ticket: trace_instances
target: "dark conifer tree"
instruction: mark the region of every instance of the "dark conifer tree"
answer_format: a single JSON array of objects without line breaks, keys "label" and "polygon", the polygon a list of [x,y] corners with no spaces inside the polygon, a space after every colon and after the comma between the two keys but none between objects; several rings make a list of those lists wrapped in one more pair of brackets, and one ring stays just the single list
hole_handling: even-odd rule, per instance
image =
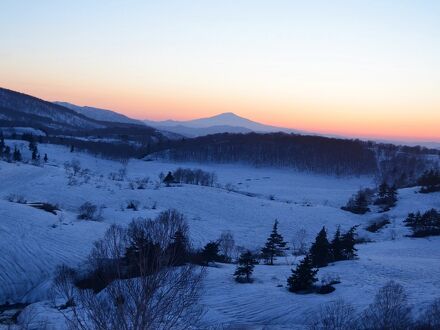
[{"label": "dark conifer tree", "polygon": [[168,172],[168,173],[163,180],[164,183],[168,186],[175,181],[173,174],[170,172]]},{"label": "dark conifer tree", "polygon": [[219,243],[217,242],[210,242],[205,245],[205,246],[201,252],[202,259],[205,264],[210,264],[208,263],[218,261],[221,259],[219,255]]},{"label": "dark conifer tree", "polygon": [[315,241],[312,245],[310,249],[310,255],[312,262],[313,266],[318,267],[323,267],[327,266],[329,261],[331,261],[331,253],[330,244],[327,238],[327,235],[325,227],[323,227],[316,237]]},{"label": "dark conifer tree", "polygon": [[262,256],[267,260],[267,264],[272,265],[275,257],[278,256],[284,256],[284,251],[288,249],[286,248],[287,244],[284,240],[282,235],[278,233],[278,222],[279,221],[275,220],[272,231],[265,245],[262,249]]},{"label": "dark conifer tree", "polygon": [[4,151],[4,156],[8,162],[9,160],[10,162],[11,156],[11,151],[9,146],[5,146]]},{"label": "dark conifer tree", "polygon": [[13,156],[13,160],[18,162],[22,160],[22,158],[20,150],[15,147],[14,149]]},{"label": "dark conifer tree", "polygon": [[4,138],[3,133],[4,132],[0,131],[0,157],[2,157],[4,152],[5,146]]},{"label": "dark conifer tree", "polygon": [[356,240],[355,238],[356,234],[356,230],[357,226],[353,226],[350,230],[343,234],[341,239],[343,255],[345,260],[350,260],[356,258],[357,256],[356,251],[358,250],[355,248]]},{"label": "dark conifer tree", "polygon": [[183,231],[181,230],[177,230],[173,237],[173,241],[168,248],[168,252],[170,260],[170,264],[176,266],[180,266],[185,264],[188,260],[189,251],[188,240]]},{"label": "dark conifer tree", "polygon": [[249,250],[244,253],[241,254],[239,258],[237,267],[234,274],[236,281],[241,282],[245,282],[249,283],[252,282],[251,276],[253,272],[254,266],[257,262],[253,256],[253,255]]},{"label": "dark conifer tree", "polygon": [[331,242],[331,246],[332,258],[335,262],[336,261],[344,260],[343,249],[341,238],[341,236],[340,227],[338,226],[334,236]]},{"label": "dark conifer tree", "polygon": [[35,146],[32,151],[32,160],[37,160],[38,158],[38,150],[37,146]]},{"label": "dark conifer tree", "polygon": [[300,262],[295,270],[292,270],[292,275],[288,278],[287,283],[290,292],[304,292],[311,291],[315,282],[317,281],[316,275],[318,270],[314,268],[310,255],[306,255],[304,259]]}]

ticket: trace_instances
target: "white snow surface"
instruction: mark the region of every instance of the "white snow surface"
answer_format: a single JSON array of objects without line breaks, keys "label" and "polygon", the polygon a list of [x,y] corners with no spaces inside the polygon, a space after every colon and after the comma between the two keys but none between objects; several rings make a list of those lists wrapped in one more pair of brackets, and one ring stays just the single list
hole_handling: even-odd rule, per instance
[{"label": "white snow surface", "polygon": [[[440,238],[415,239],[406,237],[408,230],[402,223],[408,212],[440,207],[440,193],[418,194],[416,188],[399,190],[399,202],[388,214],[392,223],[378,233],[368,233],[363,229],[372,220],[382,215],[374,211],[362,216],[352,214],[339,209],[360,187],[374,187],[373,179],[368,177],[339,178],[280,169],[225,165],[180,164],[138,160],[131,160],[126,164],[75,152],[71,153],[65,147],[39,144],[40,154],[48,153],[49,160],[47,164],[40,165],[0,162],[0,295],[0,304],[7,302],[30,302],[54,329],[62,327],[48,301],[51,277],[56,266],[63,262],[74,267],[84,262],[94,241],[101,237],[111,223],[125,225],[136,217],[153,217],[163,210],[173,207],[185,215],[189,223],[191,236],[197,247],[218,238],[222,231],[231,230],[237,245],[256,250],[263,245],[272,228],[274,220],[278,218],[280,231],[288,242],[292,242],[295,232],[300,228],[306,228],[310,242],[324,225],[331,236],[339,224],[343,230],[355,225],[360,225],[360,235],[372,239],[372,243],[358,245],[360,259],[336,263],[319,270],[319,279],[327,274],[340,276],[341,283],[336,285],[336,291],[328,295],[295,295],[286,290],[286,280],[295,264],[300,258],[279,258],[274,266],[256,265],[254,273],[255,282],[251,284],[238,284],[233,280],[234,265],[221,265],[208,269],[202,303],[207,309],[203,321],[206,326],[229,325],[247,328],[304,328],[308,314],[318,310],[321,304],[343,298],[360,310],[371,302],[378,288],[391,278],[403,285],[408,293],[410,301],[421,308],[440,295]],[[158,186],[158,173],[173,170],[178,167],[199,168],[217,173],[218,187],[205,187],[190,185]],[[79,160],[82,167],[90,170],[90,182],[69,187],[63,163],[73,159]],[[86,200],[103,207],[103,220],[98,222],[77,220],[78,207]],[[56,215],[22,204],[10,202],[4,198],[11,194],[20,194],[29,202],[47,202],[58,205],[61,211]],[[150,184],[146,190],[131,190],[128,181],[149,176]],[[117,171],[125,165],[127,169],[127,178],[123,181],[113,181],[108,178],[109,173]],[[5,141],[10,146],[17,145],[23,152],[25,160],[31,157],[25,142]],[[141,208],[138,212],[125,209],[125,203],[132,199],[140,201]],[[225,184],[233,187],[233,191],[224,188]]]}]

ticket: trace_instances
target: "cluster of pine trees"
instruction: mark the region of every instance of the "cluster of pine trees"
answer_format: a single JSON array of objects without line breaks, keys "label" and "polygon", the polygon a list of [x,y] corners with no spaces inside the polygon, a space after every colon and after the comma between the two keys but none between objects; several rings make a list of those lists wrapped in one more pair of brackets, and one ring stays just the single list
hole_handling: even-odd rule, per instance
[{"label": "cluster of pine trees", "polygon": [[[10,161],[19,162],[23,161],[23,157],[20,149],[15,146],[12,152],[10,146],[6,145],[3,133],[0,130],[0,158],[10,162]],[[29,149],[32,154],[32,161],[36,161],[40,160],[40,155],[38,151],[38,147],[36,141],[34,140],[32,135],[24,135],[25,140],[29,141]],[[46,153],[43,158],[46,163],[48,161],[48,157]]]},{"label": "cluster of pine trees", "polygon": [[411,228],[413,237],[420,237],[435,236],[440,235],[440,212],[435,209],[431,209],[422,214],[421,212],[414,213],[410,213],[405,220],[405,225]]},{"label": "cluster of pine trees", "polygon": [[[327,232],[324,226],[316,237],[314,242],[311,247],[309,252],[299,264],[295,270],[292,270],[292,274],[287,280],[289,291],[298,293],[299,292],[305,293],[314,291],[314,284],[317,280],[316,276],[319,268],[327,266],[331,262],[354,259],[357,255],[355,245],[356,241],[355,237],[356,233],[356,227],[353,227],[342,235],[339,226],[331,242],[327,239]],[[325,288],[318,288],[322,292],[330,292],[334,290],[329,282]]]},{"label": "cluster of pine trees", "polygon": [[421,187],[420,192],[423,193],[429,193],[433,192],[440,191],[440,169],[430,169],[432,170],[425,171],[423,175],[419,178],[418,183]]},{"label": "cluster of pine trees", "polygon": [[218,178],[214,172],[209,172],[198,169],[182,168],[178,168],[173,172],[169,171],[166,176],[162,173],[160,173],[159,177],[162,182],[169,186],[173,183],[180,183],[197,185],[206,186],[213,186]]},{"label": "cluster of pine trees", "polygon": [[395,186],[391,186],[387,184],[388,183],[384,181],[378,188],[377,197],[374,202],[374,204],[380,206],[383,212],[389,211],[390,209],[391,208],[395,206],[397,201],[397,189]]},{"label": "cluster of pine trees", "polygon": [[372,189],[367,188],[365,189],[361,189],[353,196],[349,200],[345,206],[341,207],[342,210],[348,211],[357,214],[361,215],[371,211],[369,207],[372,204],[379,206],[382,212],[388,211],[397,204],[397,190],[396,186],[390,186],[384,181],[377,189],[377,193]]}]

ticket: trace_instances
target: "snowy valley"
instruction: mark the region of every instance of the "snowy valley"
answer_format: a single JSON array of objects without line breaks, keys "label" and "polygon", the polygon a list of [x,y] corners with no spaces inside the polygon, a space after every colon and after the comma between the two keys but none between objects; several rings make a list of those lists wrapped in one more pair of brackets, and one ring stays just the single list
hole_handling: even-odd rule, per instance
[{"label": "snowy valley", "polygon": [[[180,163],[134,159],[123,161],[108,160],[61,146],[38,144],[39,153],[48,156],[48,161],[32,162],[27,141],[6,139],[5,144],[21,150],[23,161],[12,162],[0,161],[0,243],[2,253],[0,257],[0,302],[3,307],[0,318],[7,329],[8,304],[24,304],[16,312],[27,306],[18,317],[17,327],[24,324],[33,328],[60,329],[66,327],[66,320],[54,301],[51,288],[56,267],[63,263],[71,267],[79,267],[85,263],[95,241],[102,237],[111,224],[127,226],[133,218],[154,218],[163,211],[174,209],[183,214],[187,221],[194,248],[200,248],[209,242],[217,240],[223,232],[231,233],[235,242],[233,260],[246,248],[257,253],[264,245],[276,219],[279,223],[279,229],[289,248],[283,257],[277,257],[273,267],[262,262],[255,266],[252,283],[239,283],[234,280],[235,263],[216,262],[207,267],[200,300],[203,312],[199,328],[304,328],[323,305],[342,299],[360,311],[372,302],[378,289],[390,280],[398,282],[406,290],[414,315],[418,315],[427,305],[440,296],[439,237],[413,238],[404,223],[408,213],[440,208],[440,192],[421,194],[418,187],[399,189],[396,206],[384,213],[378,213],[377,206],[363,216],[340,210],[349,198],[361,188],[376,187],[373,176],[345,176],[337,177],[296,171],[289,169],[226,164]],[[358,257],[353,260],[334,262],[318,270],[318,281],[333,278],[340,280],[331,294],[295,294],[287,290],[287,279],[304,256],[292,254],[299,232],[303,232],[302,239],[308,247],[324,225],[331,239],[339,225],[343,231],[355,226],[364,243],[356,245]],[[163,175],[179,168],[197,168],[216,175],[216,182],[211,186],[177,183],[168,185],[163,182]],[[99,208],[99,218],[93,220],[78,220],[79,209],[86,201]],[[374,233],[365,230],[371,223],[386,216],[390,223]],[[47,203],[57,208],[53,213],[33,207],[31,203]]]}]

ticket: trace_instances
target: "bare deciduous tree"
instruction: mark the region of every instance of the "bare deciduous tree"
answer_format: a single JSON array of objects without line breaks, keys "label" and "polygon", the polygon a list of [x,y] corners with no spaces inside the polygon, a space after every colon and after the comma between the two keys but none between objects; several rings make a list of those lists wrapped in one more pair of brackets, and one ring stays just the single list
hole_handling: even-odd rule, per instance
[{"label": "bare deciduous tree", "polygon": [[347,303],[342,300],[338,300],[334,302],[326,305],[321,308],[320,312],[317,317],[312,317],[312,321],[308,328],[311,330],[349,330],[356,329],[356,322],[357,318],[355,309],[351,305]]},{"label": "bare deciduous tree", "polygon": [[384,329],[395,330],[402,330],[411,329],[413,325],[411,314],[411,309],[408,303],[406,294],[403,286],[393,281],[390,281],[383,286],[377,293],[373,302],[365,311],[361,319],[361,329],[378,330]]},{"label": "bare deciduous tree", "polygon": [[78,281],[77,285],[83,288],[76,290],[74,297],[76,304],[65,314],[71,327],[77,329],[120,329],[124,330],[167,329],[186,329],[197,324],[202,314],[202,308],[197,304],[204,274],[204,268],[189,264],[177,267],[171,267],[176,251],[171,248],[176,231],[187,234],[187,226],[182,215],[176,211],[171,210],[161,213],[155,220],[147,219],[136,219],[126,228],[114,225],[109,228],[103,239],[96,242],[89,259],[90,276]]},{"label": "bare deciduous tree", "polygon": [[221,254],[226,257],[229,261],[232,257],[233,252],[235,245],[235,241],[232,232],[228,230],[229,231],[223,231],[218,241],[219,245],[219,249]]}]

